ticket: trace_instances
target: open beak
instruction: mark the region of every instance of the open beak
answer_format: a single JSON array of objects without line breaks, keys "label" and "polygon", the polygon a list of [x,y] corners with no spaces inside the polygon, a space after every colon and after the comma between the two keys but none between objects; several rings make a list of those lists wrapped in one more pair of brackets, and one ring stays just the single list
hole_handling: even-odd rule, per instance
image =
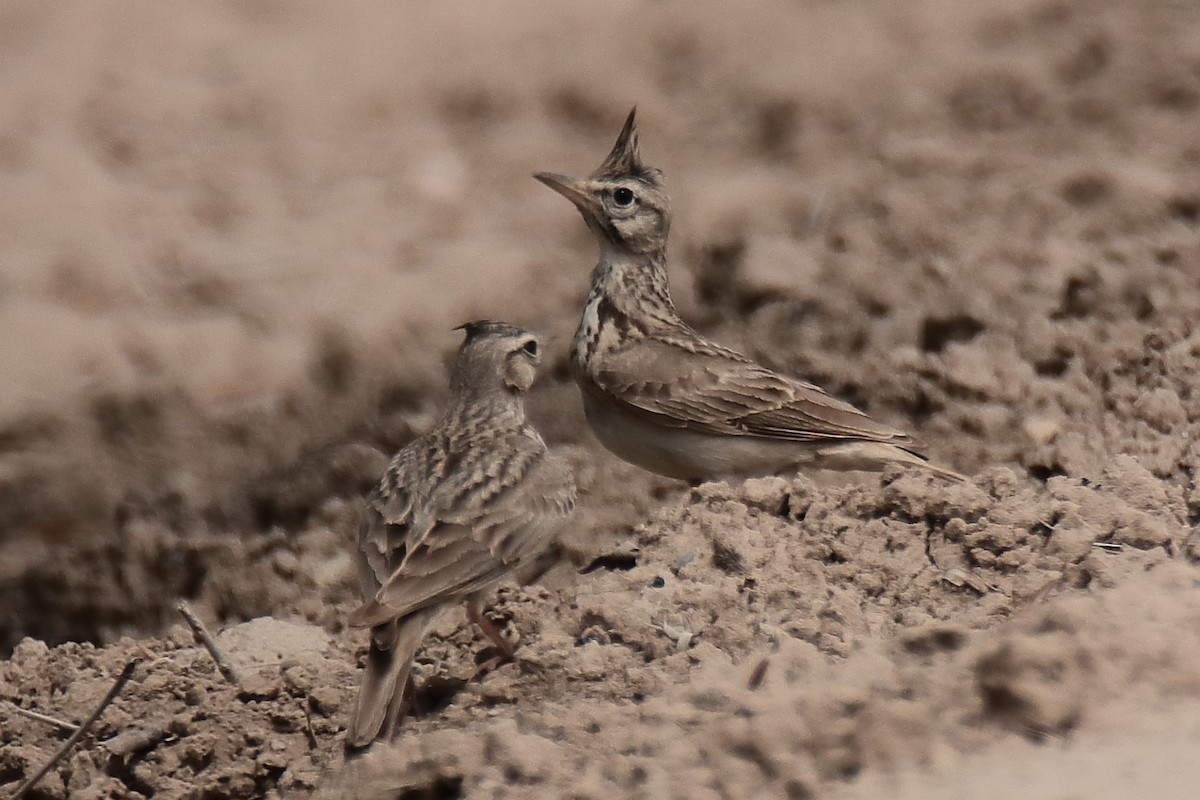
[{"label": "open beak", "polygon": [[568,199],[582,212],[596,212],[598,205],[592,194],[586,190],[586,182],[566,175],[546,172],[540,172],[533,175],[536,179],[547,186]]}]

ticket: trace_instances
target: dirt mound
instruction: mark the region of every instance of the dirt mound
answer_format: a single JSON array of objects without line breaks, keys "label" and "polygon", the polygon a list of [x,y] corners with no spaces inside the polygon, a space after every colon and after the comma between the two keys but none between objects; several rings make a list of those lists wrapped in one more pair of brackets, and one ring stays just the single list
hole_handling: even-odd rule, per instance
[{"label": "dirt mound", "polygon": [[[1200,612],[1175,597],[1194,591],[1196,568],[1188,562],[1190,528],[1147,511],[1170,501],[1145,470],[1127,457],[1114,466],[1097,486],[1055,477],[1044,490],[1018,481],[1009,469],[991,469],[972,485],[947,485],[927,475],[892,473],[873,485],[821,489],[808,480],[759,479],[738,487],[707,483],[664,507],[582,570],[559,566],[537,587],[502,590],[492,619],[520,633],[518,661],[472,682],[475,666],[491,654],[460,614],[443,620],[418,658],[416,710],[393,748],[380,748],[342,768],[339,737],[353,697],[355,663],[365,650],[361,634],[262,619],[226,630],[216,639],[241,681],[230,687],[182,627],[160,640],[124,640],[107,648],[23,642],[4,666],[5,700],[70,718],[93,705],[128,658],[143,658],[137,678],[96,728],[97,745],[72,757],[43,789],[47,796],[114,789],[146,795],[255,797],[267,790],[321,790],[330,796],[391,796],[408,791],[440,796],[507,785],[545,794],[589,796],[810,796],[869,771],[929,767],[944,753],[971,754],[1007,738],[1034,740],[1118,731],[1119,715],[1137,708],[1165,709],[1200,690]],[[18,778],[47,758],[58,732],[4,709],[7,774]]]}]

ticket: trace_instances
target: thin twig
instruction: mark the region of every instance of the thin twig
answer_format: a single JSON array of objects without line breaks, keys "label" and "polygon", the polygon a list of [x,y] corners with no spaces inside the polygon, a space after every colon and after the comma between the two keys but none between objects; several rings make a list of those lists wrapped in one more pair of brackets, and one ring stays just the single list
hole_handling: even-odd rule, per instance
[{"label": "thin twig", "polygon": [[95,723],[106,709],[118,695],[132,676],[141,659],[135,658],[127,663],[113,685],[97,707],[76,729],[74,733],[65,741],[45,765],[35,774],[29,778],[18,788],[13,796],[13,800],[19,800],[60,761],[65,757],[74,746]]},{"label": "thin twig", "polygon": [[304,714],[306,727],[305,731],[310,749],[315,749],[319,746],[312,723],[311,712],[309,706],[310,704],[308,698],[301,698],[299,704]]},{"label": "thin twig", "polygon": [[240,684],[235,672],[232,668],[224,659],[215,642],[202,622],[189,607],[186,602],[181,600],[176,607],[178,612],[182,615],[192,632],[195,639],[208,653],[216,665],[220,673],[229,684],[236,686]]},{"label": "thin twig", "polygon": [[33,710],[23,708],[10,701],[5,701],[9,708],[18,715],[54,726],[68,733],[72,733],[77,730],[78,726],[72,723],[61,720],[41,713]]}]

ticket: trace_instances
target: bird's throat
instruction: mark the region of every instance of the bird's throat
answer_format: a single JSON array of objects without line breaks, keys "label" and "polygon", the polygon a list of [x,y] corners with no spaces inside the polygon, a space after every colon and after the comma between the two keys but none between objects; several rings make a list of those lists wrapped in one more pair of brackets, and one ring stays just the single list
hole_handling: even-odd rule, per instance
[{"label": "bird's throat", "polygon": [[572,368],[585,370],[597,353],[619,349],[633,340],[644,337],[663,325],[675,325],[679,319],[670,296],[664,259],[660,257],[639,256],[605,250],[592,273],[592,285],[572,346]]}]

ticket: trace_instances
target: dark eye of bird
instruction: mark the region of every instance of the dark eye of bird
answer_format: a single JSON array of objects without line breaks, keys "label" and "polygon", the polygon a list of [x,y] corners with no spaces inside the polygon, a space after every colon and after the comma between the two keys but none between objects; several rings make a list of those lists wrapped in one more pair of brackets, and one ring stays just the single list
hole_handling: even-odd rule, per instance
[{"label": "dark eye of bird", "polygon": [[533,340],[529,340],[521,347],[528,355],[536,357],[538,353],[538,346],[537,342]]},{"label": "dark eye of bird", "polygon": [[613,193],[613,198],[617,205],[622,207],[630,205],[634,199],[634,195],[633,191],[624,187],[616,189]]}]

